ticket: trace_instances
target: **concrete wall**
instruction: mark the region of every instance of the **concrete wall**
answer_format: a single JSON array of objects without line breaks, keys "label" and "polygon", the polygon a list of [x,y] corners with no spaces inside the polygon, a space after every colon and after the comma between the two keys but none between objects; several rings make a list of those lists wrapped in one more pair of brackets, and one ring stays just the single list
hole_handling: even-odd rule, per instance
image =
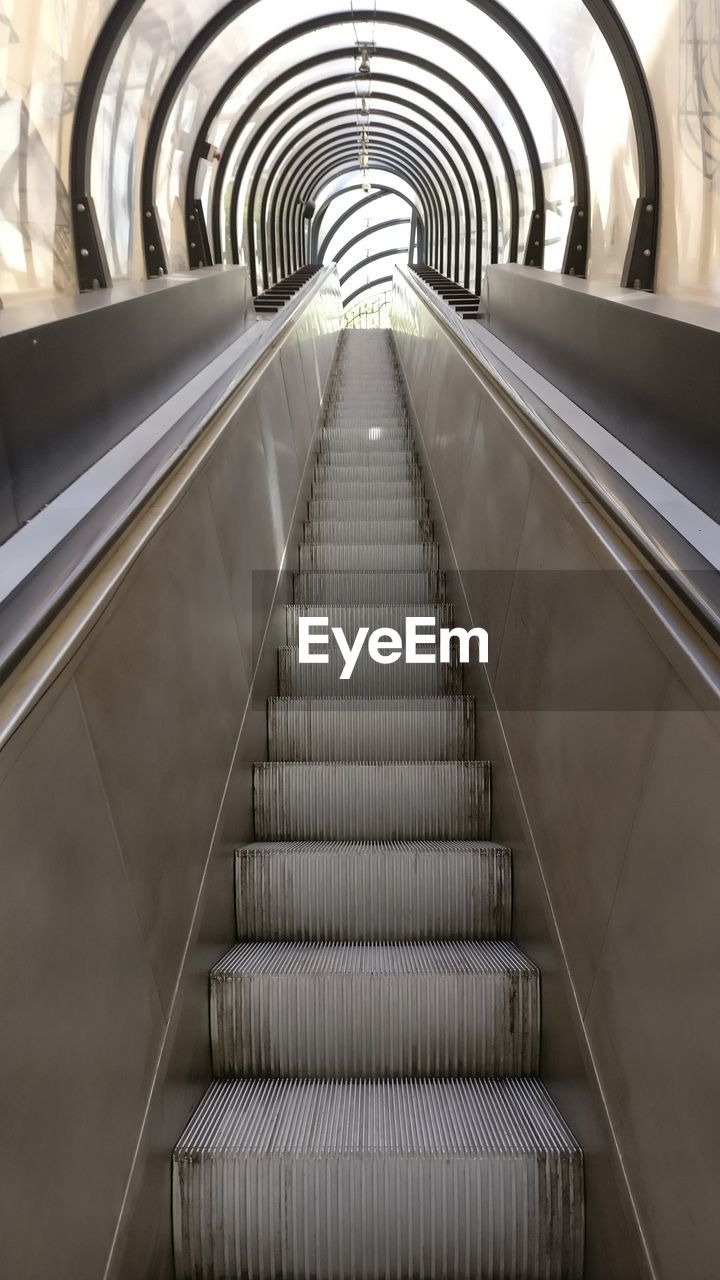
[{"label": "concrete wall", "polygon": [[0,724],[8,721],[52,663],[58,672],[38,701],[26,707],[0,755],[0,845],[4,857],[0,907],[0,1095],[4,1099],[0,1215],[2,1272],[19,1280],[96,1280],[104,1275],[142,1280],[171,1277],[170,1149],[210,1079],[207,970],[234,939],[232,849],[252,834],[251,763],[266,750],[259,670],[252,698],[258,638],[276,617],[271,601],[286,545],[299,542],[298,503],[341,319],[337,278],[328,274],[254,387],[233,407],[210,449],[206,433],[0,694]]},{"label": "concrete wall", "polygon": [[705,637],[646,573],[584,489],[558,464],[539,437],[520,423],[406,281],[396,285],[394,324],[396,341],[435,489],[435,513],[446,533],[449,564],[459,570],[458,589],[471,618],[490,632],[490,667],[475,682],[481,707],[480,748],[494,763],[493,837],[511,843],[514,853],[514,936],[543,970],[543,1075],[586,1150],[588,1210],[587,1280],[708,1278],[717,1272],[716,1212],[720,1197],[719,1113],[720,1043],[716,988],[720,962],[720,736],[718,656]]}]

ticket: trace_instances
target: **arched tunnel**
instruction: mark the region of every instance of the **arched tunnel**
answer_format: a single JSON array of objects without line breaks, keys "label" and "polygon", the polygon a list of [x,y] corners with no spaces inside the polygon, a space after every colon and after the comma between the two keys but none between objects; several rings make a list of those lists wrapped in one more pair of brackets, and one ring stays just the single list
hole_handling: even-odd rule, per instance
[{"label": "arched tunnel", "polygon": [[5,1135],[0,1186],[0,1270],[19,1280],[711,1280],[718,1275],[720,982],[720,9],[714,0],[0,0],[0,1079]]}]

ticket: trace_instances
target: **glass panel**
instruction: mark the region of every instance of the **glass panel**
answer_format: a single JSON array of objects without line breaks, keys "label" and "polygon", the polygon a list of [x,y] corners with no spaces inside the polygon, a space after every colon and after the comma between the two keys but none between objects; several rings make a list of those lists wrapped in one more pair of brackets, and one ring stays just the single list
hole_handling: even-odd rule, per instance
[{"label": "glass panel", "polygon": [[77,290],[68,195],[69,175],[69,145],[77,86],[98,31],[111,6],[111,0],[67,0],[61,5],[52,0],[0,0],[0,79],[3,89],[0,111],[0,294],[5,304]]},{"label": "glass panel", "polygon": [[715,305],[720,301],[720,17],[717,0],[620,0],[617,4],[643,61],[653,97],[661,148],[662,202],[658,289]]}]

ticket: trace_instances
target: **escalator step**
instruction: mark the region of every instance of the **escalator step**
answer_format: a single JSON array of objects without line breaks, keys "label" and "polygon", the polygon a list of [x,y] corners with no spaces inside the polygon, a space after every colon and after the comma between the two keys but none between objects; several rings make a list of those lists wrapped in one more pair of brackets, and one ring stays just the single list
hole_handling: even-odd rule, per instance
[{"label": "escalator step", "polygon": [[451,840],[488,839],[490,830],[490,768],[488,762],[298,763],[267,763],[254,766],[255,835],[261,840],[386,839]]},{"label": "escalator step", "polygon": [[314,606],[310,607],[286,606],[286,644],[290,646],[299,644],[299,618],[327,617],[329,627],[341,627],[348,637],[355,635],[359,627],[366,626],[373,630],[385,627],[393,628],[403,634],[407,617],[421,617],[432,619],[437,629],[453,627],[455,614],[454,606],[450,604],[425,605],[408,603],[401,605],[354,605]]},{"label": "escalator step", "polygon": [[336,646],[327,651],[328,662],[323,664],[301,663],[299,659],[299,647],[281,647],[278,654],[278,688],[282,697],[329,697],[344,700],[351,697],[396,697],[403,694],[414,697],[439,697],[461,694],[463,669],[457,662],[407,665],[402,660],[389,664],[376,663],[365,647],[347,679],[340,679],[346,663]]},{"label": "escalator step", "polygon": [[173,1201],[179,1276],[350,1278],[381,1280],[521,1277],[525,1280],[574,1280],[582,1270],[583,1176],[581,1153],[543,1087],[535,1080],[285,1080],[224,1081],[212,1086],[180,1140],[174,1156]]},{"label": "escalator step", "polygon": [[414,755],[423,760],[468,760],[473,758],[475,747],[475,704],[473,698],[459,696],[381,697],[353,697],[347,698],[302,696],[272,698],[268,704],[268,745],[270,761],[375,761],[408,760]]},{"label": "escalator step", "polygon": [[243,940],[392,941],[508,938],[511,919],[511,851],[488,842],[346,842],[256,843],[237,850],[235,882],[238,935]]},{"label": "escalator step", "polygon": [[366,545],[372,543],[408,544],[415,541],[428,543],[433,541],[433,524],[427,520],[421,521],[417,519],[410,519],[317,520],[304,522],[304,539],[306,543],[323,544],[329,543]]},{"label": "escalator step", "polygon": [[437,543],[412,542],[405,544],[390,544],[374,543],[362,544],[302,543],[299,548],[299,572],[325,571],[364,570],[380,572],[394,571],[415,572],[437,572],[439,568],[439,548]]},{"label": "escalator step", "polygon": [[416,603],[424,600],[430,603],[443,603],[447,598],[447,578],[445,572],[376,572],[359,570],[350,572],[333,571],[297,573],[293,575],[294,603],[298,605],[391,604]]},{"label": "escalator step", "polygon": [[221,959],[211,972],[210,1001],[214,1073],[221,1076],[360,1077],[522,1076],[537,1073],[539,1049],[539,983],[537,970],[510,942],[454,942],[311,943],[277,942],[241,943]]}]

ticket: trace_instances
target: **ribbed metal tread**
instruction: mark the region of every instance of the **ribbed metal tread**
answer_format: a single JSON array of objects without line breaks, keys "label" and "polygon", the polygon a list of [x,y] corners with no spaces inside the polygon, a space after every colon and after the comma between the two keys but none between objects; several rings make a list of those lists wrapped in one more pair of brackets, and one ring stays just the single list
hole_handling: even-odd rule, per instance
[{"label": "ribbed metal tread", "polygon": [[333,647],[326,652],[327,664],[301,664],[299,647],[289,646],[278,649],[278,685],[280,695],[284,697],[306,698],[319,697],[332,698],[395,697],[402,694],[412,697],[438,697],[461,694],[463,685],[463,669],[457,662],[429,664],[407,664],[401,659],[391,664],[379,664],[374,661],[365,647],[350,676],[344,680],[340,678],[346,662],[337,648]]},{"label": "ribbed metal tread", "polygon": [[348,500],[332,498],[311,500],[308,504],[308,519],[312,521],[360,520],[365,521],[403,519],[413,519],[430,520],[430,505],[427,498],[417,496],[403,499],[386,499]]},{"label": "ribbed metal tread", "polygon": [[439,567],[439,548],[436,542],[423,543],[418,541],[404,544],[369,543],[364,545],[358,544],[304,543],[299,546],[299,571],[304,572],[332,570],[410,571],[437,571]]},{"label": "ribbed metal tread", "polygon": [[426,497],[424,483],[421,477],[415,477],[398,480],[376,480],[370,478],[360,481],[349,478],[334,476],[331,480],[325,479],[312,481],[312,501],[332,499],[339,502],[344,506],[349,502],[382,501],[394,503],[407,502],[417,499],[423,501]]},{"label": "ribbed metal tread", "polygon": [[334,446],[325,445],[317,456],[316,469],[326,468],[354,467],[373,470],[398,469],[409,467],[419,469],[417,458],[413,450],[408,446],[382,449],[342,447],[342,442],[338,440]]},{"label": "ribbed metal tread", "polygon": [[583,1169],[581,1152],[540,1082],[531,1079],[387,1081],[247,1080],[215,1083],[209,1090],[175,1149],[173,1165],[173,1220],[179,1277],[242,1280],[246,1277],[369,1280],[454,1280],[461,1276],[481,1280],[578,1280],[582,1275]]},{"label": "ribbed metal tread", "polygon": [[321,452],[357,452],[365,450],[372,452],[394,452],[413,447],[413,442],[406,424],[390,419],[363,424],[335,422],[330,426],[323,428],[320,435],[320,444]]},{"label": "ribbed metal tread", "polygon": [[539,1054],[539,972],[511,942],[307,943],[283,942],[239,943],[211,971],[210,1000],[214,1074],[221,1076],[273,1076],[354,1078],[380,1077],[521,1076],[537,1073]]},{"label": "ribbed metal tread", "polygon": [[447,576],[445,572],[420,572],[358,571],[299,572],[293,575],[294,604],[298,605],[389,604],[418,603],[416,602],[441,603],[447,599]]},{"label": "ribbed metal tread", "polygon": [[323,544],[327,543],[344,544],[395,543],[432,542],[434,538],[434,530],[432,522],[427,520],[415,519],[383,519],[307,520],[304,525],[304,539],[306,543]]},{"label": "ribbed metal tread", "polygon": [[372,605],[298,606],[290,605],[285,607],[286,625],[286,643],[293,646],[299,643],[299,618],[327,617],[329,627],[338,627],[343,629],[347,637],[354,636],[360,627],[366,626],[373,630],[389,627],[403,633],[407,618],[421,617],[432,621],[437,629],[453,627],[455,614],[454,606],[448,603],[431,605],[413,602],[401,605]]},{"label": "ribbed metal tread", "polygon": [[456,762],[265,763],[254,766],[255,835],[258,840],[378,840],[383,839],[458,840],[489,839],[490,830],[490,766],[486,761]]},{"label": "ribbed metal tread", "polygon": [[473,698],[460,696],[380,697],[290,697],[271,698],[268,703],[268,744],[270,761],[373,761],[408,760],[414,753],[424,760],[471,760],[475,752],[475,704]]},{"label": "ribbed metal tread", "polygon": [[405,941],[508,938],[510,930],[512,869],[509,849],[487,842],[352,842],[311,841],[300,842],[255,843],[236,851],[235,885],[238,935],[241,939],[343,941]]}]

